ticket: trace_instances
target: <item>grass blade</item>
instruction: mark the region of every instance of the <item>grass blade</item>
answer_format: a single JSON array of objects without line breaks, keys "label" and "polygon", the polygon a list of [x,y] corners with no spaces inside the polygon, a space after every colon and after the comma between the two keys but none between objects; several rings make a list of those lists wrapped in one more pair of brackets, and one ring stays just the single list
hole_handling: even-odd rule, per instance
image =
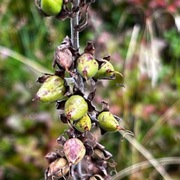
[{"label": "grass blade", "polygon": [[0,47],[0,53],[6,56],[12,57],[12,58],[17,60],[22,63],[23,63],[28,66],[34,70],[35,70],[40,73],[47,73],[51,74],[53,72],[48,69],[44,67],[32,60],[12,50],[8,48],[1,46]]}]

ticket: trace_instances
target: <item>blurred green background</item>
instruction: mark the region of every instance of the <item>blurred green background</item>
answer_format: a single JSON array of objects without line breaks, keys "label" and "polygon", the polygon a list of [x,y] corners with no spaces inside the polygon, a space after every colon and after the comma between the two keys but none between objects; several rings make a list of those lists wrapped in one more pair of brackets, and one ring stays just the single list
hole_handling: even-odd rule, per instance
[{"label": "blurred green background", "polygon": [[[120,77],[113,81],[103,81],[98,84],[97,94],[95,98],[94,103],[99,107],[101,100],[109,101],[111,112],[123,118],[122,125],[127,129],[133,131],[138,142],[148,150],[159,163],[163,159],[165,169],[173,179],[180,177],[180,123],[180,37],[179,33],[180,29],[180,6],[179,1],[141,1],[131,0],[125,1],[117,0],[107,1],[96,1],[89,10],[89,26],[80,35],[81,53],[85,46],[86,42],[90,40],[94,42],[96,49],[96,57],[102,57],[107,54],[111,54],[111,61],[114,65],[116,70],[124,75],[123,81]],[[37,9],[33,1],[6,0],[1,0],[0,7],[0,121],[0,179],[14,180],[25,179],[43,179],[44,170],[47,168],[47,163],[44,157],[48,152],[54,150],[57,145],[55,140],[67,127],[60,122],[57,111],[54,104],[46,104],[31,101],[40,86],[35,80],[44,73],[53,72],[52,63],[54,50],[61,42],[66,35],[70,35],[70,31],[69,20],[63,21],[59,21],[54,18],[46,18],[39,14]],[[163,179],[154,168],[150,167],[146,168],[141,167],[138,171],[134,172],[130,169],[126,174],[121,170],[146,160],[144,156],[125,140],[121,141],[122,137],[119,133],[106,134],[102,137],[97,134],[97,139],[112,153],[114,158],[117,163],[117,172],[122,172],[118,179]],[[173,163],[173,157],[178,161]],[[123,83],[125,88],[119,85]]]}]

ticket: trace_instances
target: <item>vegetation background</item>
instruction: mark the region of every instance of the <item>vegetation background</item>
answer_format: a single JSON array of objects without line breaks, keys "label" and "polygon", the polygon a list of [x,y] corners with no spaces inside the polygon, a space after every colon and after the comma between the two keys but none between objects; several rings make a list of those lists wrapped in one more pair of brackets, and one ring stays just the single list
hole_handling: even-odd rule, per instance
[{"label": "vegetation background", "polygon": [[[87,41],[92,40],[95,45],[97,58],[109,54],[116,69],[124,75],[123,80],[119,78],[114,81],[103,81],[99,84],[95,104],[99,105],[102,99],[108,101],[110,105],[111,112],[122,117],[124,127],[133,131],[138,142],[151,153],[156,161],[162,164],[172,179],[178,179],[180,175],[180,61],[180,2],[176,0],[169,1],[161,0],[146,1],[142,0],[105,0],[96,1],[89,10],[89,26],[80,35],[81,53]],[[54,50],[66,35],[70,35],[69,20],[59,21],[54,18],[44,18],[37,10],[33,1],[1,0],[0,7],[0,138],[0,179],[9,180],[30,179],[43,179],[43,174],[47,164],[44,156],[57,146],[56,139],[67,127],[58,120],[58,114],[54,104],[45,104],[38,102],[31,102],[40,85],[34,81],[44,73],[52,72],[52,62]],[[128,143],[119,133],[107,134],[101,137],[97,129],[97,138],[112,153],[117,165],[118,179],[163,179],[155,168],[151,167],[141,151],[137,151],[132,144]],[[122,82],[126,88],[121,87]],[[141,163],[146,161],[146,165]]]}]

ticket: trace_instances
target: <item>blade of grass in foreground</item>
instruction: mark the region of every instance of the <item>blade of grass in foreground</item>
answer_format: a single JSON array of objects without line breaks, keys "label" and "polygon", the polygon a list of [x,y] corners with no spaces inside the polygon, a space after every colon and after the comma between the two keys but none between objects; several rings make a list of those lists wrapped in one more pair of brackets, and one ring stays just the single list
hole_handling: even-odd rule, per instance
[{"label": "blade of grass in foreground", "polygon": [[[147,149],[143,146],[133,137],[129,135],[124,135],[120,130],[119,132],[122,136],[123,134],[123,137],[129,141],[129,143],[133,145],[152,165],[161,175],[165,180],[172,180],[172,179],[165,170],[163,166],[159,163]],[[116,177],[115,175],[112,179],[113,180],[119,180],[118,173]]]},{"label": "blade of grass in foreground", "polygon": [[[119,179],[121,179],[127,176],[129,176],[129,175],[138,171],[142,171],[142,170],[150,167],[153,165],[148,161],[144,161],[139,163],[133,164],[133,165],[126,168],[122,170],[115,175],[113,179],[114,180],[118,178]],[[167,165],[174,164],[172,165],[176,164],[180,164],[180,157],[168,157],[164,158],[160,158],[155,160],[162,165]]]},{"label": "blade of grass in foreground", "polygon": [[0,53],[6,56],[12,57],[12,58],[17,60],[33,69],[34,70],[38,72],[36,72],[37,74],[42,73],[46,73],[53,74],[51,73],[53,72],[48,69],[44,67],[32,60],[12,50],[8,48],[1,46],[0,47]]},{"label": "blade of grass in foreground", "polygon": [[144,137],[142,140],[142,144],[146,145],[146,144],[150,143],[149,142],[152,138],[155,133],[156,132],[157,132],[159,128],[164,124],[162,123],[165,123],[167,115],[172,113],[175,107],[179,107],[180,105],[180,99],[179,99],[170,107],[169,108],[154,124],[148,132]]}]

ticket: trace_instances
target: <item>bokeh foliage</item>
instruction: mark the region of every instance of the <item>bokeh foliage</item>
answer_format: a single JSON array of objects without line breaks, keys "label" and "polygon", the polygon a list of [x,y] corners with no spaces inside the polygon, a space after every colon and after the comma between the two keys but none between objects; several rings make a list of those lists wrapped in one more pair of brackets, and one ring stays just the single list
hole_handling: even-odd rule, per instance
[{"label": "bokeh foliage", "polygon": [[[180,137],[179,131],[180,121],[180,79],[179,64],[180,58],[179,49],[180,45],[178,40],[180,37],[174,19],[179,16],[179,11],[178,7],[172,11],[167,4],[163,6],[158,5],[153,8],[145,4],[134,1],[130,1],[122,2],[117,0],[111,1],[106,0],[102,1],[97,1],[90,10],[90,18],[89,27],[80,34],[80,42],[82,50],[87,40],[93,40],[95,44],[97,58],[110,53],[116,70],[124,74],[124,79],[118,79],[112,82],[103,81],[99,85],[95,102],[98,105],[102,99],[106,99],[110,103],[111,111],[115,114],[122,117],[124,121],[122,123],[127,129],[131,129],[140,143],[144,146],[152,153],[155,158],[170,157],[179,157]],[[38,102],[31,102],[39,87],[35,81],[41,73],[21,62],[9,52],[2,52],[2,47],[5,47],[22,55],[28,58],[32,61],[52,71],[51,66],[55,47],[60,44],[62,40],[65,36],[70,34],[69,20],[61,22],[53,18],[44,18],[37,10],[34,4],[34,1],[2,0],[0,7],[0,87],[0,133],[1,137],[0,146],[0,179],[43,179],[43,174],[47,164],[44,158],[45,155],[56,146],[56,139],[64,130],[67,127],[59,122],[58,117],[58,113],[55,109],[54,104],[45,104]],[[96,136],[113,155],[117,163],[117,172],[131,165],[145,160],[143,156],[138,152],[125,140],[121,141],[122,138],[119,133]],[[136,176],[142,179],[155,177],[160,178],[153,167],[128,176],[128,180]],[[168,172],[176,177],[180,176],[178,164],[172,168],[169,164],[166,168]],[[154,16],[154,12],[158,11],[161,15],[160,9],[166,12],[164,19]],[[152,39],[151,27],[155,30]],[[134,26],[138,27],[140,31],[135,31]],[[125,84],[125,88],[118,85],[121,83]],[[155,57],[153,46],[157,51]],[[160,22],[162,26],[157,26]],[[146,22],[151,23],[151,26]]]}]

